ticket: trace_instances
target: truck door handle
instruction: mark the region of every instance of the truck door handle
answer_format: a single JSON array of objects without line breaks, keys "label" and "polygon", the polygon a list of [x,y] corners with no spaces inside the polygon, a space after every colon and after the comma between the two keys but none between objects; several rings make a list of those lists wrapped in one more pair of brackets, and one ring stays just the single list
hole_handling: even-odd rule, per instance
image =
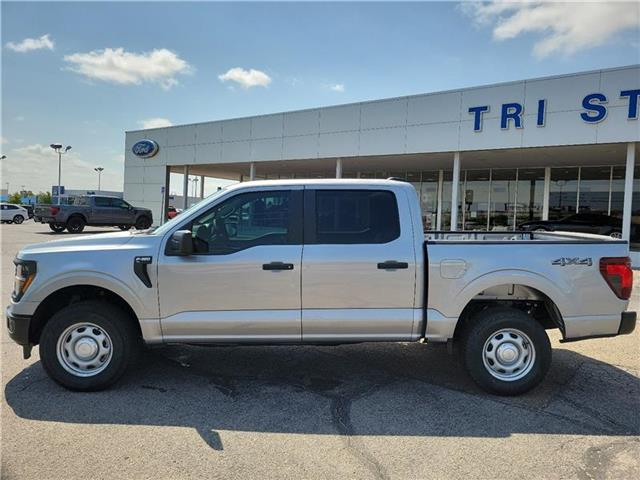
[{"label": "truck door handle", "polygon": [[295,266],[291,263],[275,262],[269,262],[271,263],[263,264],[261,269],[270,271],[279,270],[293,270]]},{"label": "truck door handle", "polygon": [[377,264],[377,268],[380,269],[388,270],[403,269],[407,269],[408,267],[408,263],[406,262],[390,261],[386,261]]}]

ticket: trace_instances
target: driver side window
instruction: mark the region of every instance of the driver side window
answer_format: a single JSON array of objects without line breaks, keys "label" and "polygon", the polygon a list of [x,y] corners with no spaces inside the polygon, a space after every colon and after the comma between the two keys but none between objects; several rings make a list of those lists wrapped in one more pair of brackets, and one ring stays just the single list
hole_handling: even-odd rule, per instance
[{"label": "driver side window", "polygon": [[295,234],[298,230],[294,225],[292,210],[292,191],[264,191],[239,194],[217,205],[194,221],[191,229],[195,254],[229,254],[259,245],[287,245],[301,243]]}]

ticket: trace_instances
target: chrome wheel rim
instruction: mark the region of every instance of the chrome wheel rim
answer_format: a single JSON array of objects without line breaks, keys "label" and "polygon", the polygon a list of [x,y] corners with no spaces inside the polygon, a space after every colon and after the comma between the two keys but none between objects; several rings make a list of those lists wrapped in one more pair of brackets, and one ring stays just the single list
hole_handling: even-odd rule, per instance
[{"label": "chrome wheel rim", "polygon": [[535,348],[529,337],[521,331],[516,329],[509,328],[502,329],[492,334],[485,343],[483,349],[483,362],[486,369],[493,377],[500,380],[509,382],[518,380],[526,376],[531,370],[535,362]]},{"label": "chrome wheel rim", "polygon": [[107,332],[95,324],[83,322],[75,324],[67,328],[60,336],[57,343],[57,355],[59,363],[68,372],[76,376],[85,377],[95,376],[107,368],[112,358],[112,341]]}]

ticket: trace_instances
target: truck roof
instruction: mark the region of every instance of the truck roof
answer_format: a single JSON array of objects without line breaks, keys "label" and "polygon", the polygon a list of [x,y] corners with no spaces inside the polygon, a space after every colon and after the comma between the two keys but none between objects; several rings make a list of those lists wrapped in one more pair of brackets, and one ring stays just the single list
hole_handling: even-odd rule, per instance
[{"label": "truck roof", "polygon": [[368,185],[378,185],[382,186],[397,185],[413,186],[410,183],[399,179],[390,178],[388,179],[290,179],[268,180],[260,180],[237,183],[227,188],[234,188],[254,186],[274,186],[281,185],[285,186],[300,185],[338,185],[342,186],[349,185],[359,186]]}]

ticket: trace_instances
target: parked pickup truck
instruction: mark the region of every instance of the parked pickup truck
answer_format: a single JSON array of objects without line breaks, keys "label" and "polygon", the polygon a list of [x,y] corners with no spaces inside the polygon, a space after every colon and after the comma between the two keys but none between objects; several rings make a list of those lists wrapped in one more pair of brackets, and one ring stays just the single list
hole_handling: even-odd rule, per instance
[{"label": "parked pickup truck", "polygon": [[564,341],[629,334],[635,328],[636,312],[626,312],[633,282],[626,241],[597,235],[520,232],[433,232],[424,237],[418,198],[411,184],[392,180],[300,180],[239,183],[214,194],[158,228],[140,232],[117,232],[25,246],[17,255],[15,288],[7,311],[9,335],[24,348],[25,358],[38,343],[43,367],[54,380],[72,390],[97,390],[113,384],[133,361],[140,344],[194,343],[207,344],[335,344],[359,342],[457,342],[469,374],[483,389],[499,394],[511,395],[528,391],[541,381],[551,366],[551,347],[545,329],[559,329]]},{"label": "parked pickup truck", "polygon": [[117,197],[90,195],[76,197],[71,205],[64,204],[58,205],[40,204],[36,205],[34,216],[34,222],[47,223],[53,232],[60,233],[66,230],[71,233],[81,233],[86,225],[93,226],[117,226],[122,230],[127,230],[134,226],[139,230],[148,229],[152,224],[152,213],[149,209],[133,207],[125,201]]}]

